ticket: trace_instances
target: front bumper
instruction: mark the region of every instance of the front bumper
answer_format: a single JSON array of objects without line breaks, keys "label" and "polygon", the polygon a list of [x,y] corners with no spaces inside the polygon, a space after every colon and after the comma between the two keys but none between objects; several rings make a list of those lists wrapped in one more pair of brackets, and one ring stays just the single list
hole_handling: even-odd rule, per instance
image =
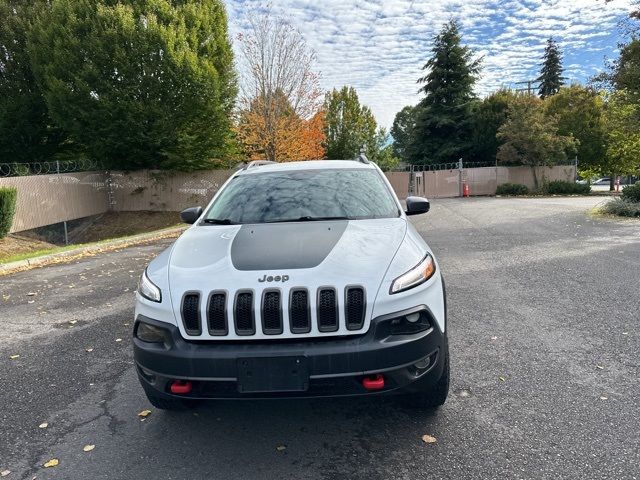
[{"label": "front bumper", "polygon": [[[149,394],[166,398],[214,399],[235,398],[310,397],[407,393],[426,390],[439,379],[442,373],[446,338],[426,306],[421,306],[375,319],[368,332],[356,337],[306,339],[302,341],[295,339],[239,342],[235,341],[184,341],[176,327],[138,315],[134,334],[140,321],[165,329],[167,333],[165,344],[147,343],[134,336],[134,355],[138,376],[143,387]],[[304,388],[297,391],[278,391],[244,392],[240,383],[238,362],[245,358],[304,357],[309,379]],[[391,334],[392,321],[418,311],[431,321],[427,330],[416,333]],[[383,390],[368,391],[362,384],[363,378],[381,373],[386,381]],[[172,395],[169,389],[174,380],[192,381],[193,390],[185,395]]]}]

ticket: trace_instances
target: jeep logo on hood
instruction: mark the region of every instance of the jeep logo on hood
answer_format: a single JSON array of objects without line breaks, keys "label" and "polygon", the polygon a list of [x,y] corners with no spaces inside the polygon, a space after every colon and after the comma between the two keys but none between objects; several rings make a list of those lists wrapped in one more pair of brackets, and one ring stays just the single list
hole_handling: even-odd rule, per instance
[{"label": "jeep logo on hood", "polygon": [[288,281],[290,276],[286,275],[282,275],[270,276],[265,275],[261,278],[258,278],[258,281],[262,283],[265,282],[281,282],[283,283]]}]

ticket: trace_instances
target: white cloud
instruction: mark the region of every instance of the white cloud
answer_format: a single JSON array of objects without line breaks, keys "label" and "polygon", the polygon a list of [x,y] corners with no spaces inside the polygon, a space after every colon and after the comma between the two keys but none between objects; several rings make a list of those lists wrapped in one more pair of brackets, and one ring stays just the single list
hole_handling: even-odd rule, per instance
[{"label": "white cloud", "polygon": [[[363,103],[370,105],[380,125],[389,127],[395,115],[404,105],[417,103],[419,99],[417,80],[421,75],[421,68],[429,57],[431,39],[449,18],[459,19],[462,26],[463,41],[484,57],[483,73],[476,89],[478,94],[483,95],[503,86],[512,86],[516,82],[535,78],[546,40],[550,35],[558,40],[565,55],[566,76],[573,80],[583,80],[602,67],[604,55],[613,55],[616,47],[616,23],[631,9],[630,0],[615,0],[605,5],[603,1],[588,0],[282,0],[272,1],[274,11],[284,16],[303,33],[308,43],[316,52],[323,88],[329,89],[347,84],[356,88]],[[243,16],[249,8],[261,5],[260,0],[227,0],[232,35],[247,27]]]}]

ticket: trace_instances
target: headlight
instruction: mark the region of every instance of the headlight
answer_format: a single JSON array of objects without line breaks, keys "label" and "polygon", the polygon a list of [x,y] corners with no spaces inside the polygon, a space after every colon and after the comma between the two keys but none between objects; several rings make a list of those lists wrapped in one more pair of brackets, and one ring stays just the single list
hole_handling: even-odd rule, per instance
[{"label": "headlight", "polygon": [[154,284],[149,279],[145,270],[140,280],[138,287],[138,292],[145,298],[151,301],[157,302],[161,302],[161,290]]},{"label": "headlight", "polygon": [[430,254],[426,254],[426,256],[413,268],[393,281],[390,290],[390,294],[401,292],[415,287],[425,282],[432,277],[436,270],[434,261]]}]

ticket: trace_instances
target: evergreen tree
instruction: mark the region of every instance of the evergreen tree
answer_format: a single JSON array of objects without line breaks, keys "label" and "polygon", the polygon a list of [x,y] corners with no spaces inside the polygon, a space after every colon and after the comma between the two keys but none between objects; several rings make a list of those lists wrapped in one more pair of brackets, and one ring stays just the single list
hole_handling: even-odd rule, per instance
[{"label": "evergreen tree", "polygon": [[38,13],[45,10],[48,6],[44,0],[0,0],[0,161],[9,162],[34,162],[52,160],[59,151],[66,138],[63,132],[53,126],[44,98],[34,76],[29,58],[27,38],[32,24]]},{"label": "evergreen tree", "polygon": [[548,38],[543,57],[543,62],[539,76],[535,81],[540,82],[539,91],[540,98],[544,98],[557,94],[564,83],[565,77],[562,76],[563,71],[562,62],[562,55],[557,43],[553,38]]},{"label": "evergreen tree", "polygon": [[393,154],[401,159],[406,161],[408,156],[408,149],[412,138],[415,122],[416,106],[406,106],[396,114],[390,133],[393,138]]},{"label": "evergreen tree", "polygon": [[335,89],[327,94],[323,109],[325,113],[325,124],[324,128],[326,153],[328,159],[351,159],[356,157],[364,145],[368,155],[372,157],[376,154],[378,149],[376,133],[377,123],[369,107],[360,104],[356,90],[352,87],[345,86],[340,90]]},{"label": "evergreen tree", "polygon": [[497,138],[497,134],[500,127],[506,122],[510,105],[517,99],[517,94],[510,90],[499,90],[480,101],[474,102],[471,110],[472,120],[472,146],[468,155],[471,161],[480,162],[495,162],[498,149],[501,143]]},{"label": "evergreen tree", "polygon": [[212,160],[223,158],[228,152],[231,135],[230,116],[233,110],[236,88],[233,54],[227,31],[227,17],[222,0],[139,0],[128,2],[117,2],[110,0],[58,0],[34,23],[29,36],[29,52],[35,75],[42,88],[51,117],[85,147],[88,154],[106,167],[123,169],[158,168],[186,170],[216,166]]},{"label": "evergreen tree", "polygon": [[440,33],[433,40],[432,55],[423,68],[427,75],[417,80],[422,86],[419,90],[426,95],[417,107],[416,122],[407,156],[410,162],[416,164],[433,164],[457,161],[467,153],[471,144],[470,106],[474,97],[473,88],[480,70],[481,59],[474,59],[472,50],[462,44],[457,22],[451,21],[444,25]]}]

